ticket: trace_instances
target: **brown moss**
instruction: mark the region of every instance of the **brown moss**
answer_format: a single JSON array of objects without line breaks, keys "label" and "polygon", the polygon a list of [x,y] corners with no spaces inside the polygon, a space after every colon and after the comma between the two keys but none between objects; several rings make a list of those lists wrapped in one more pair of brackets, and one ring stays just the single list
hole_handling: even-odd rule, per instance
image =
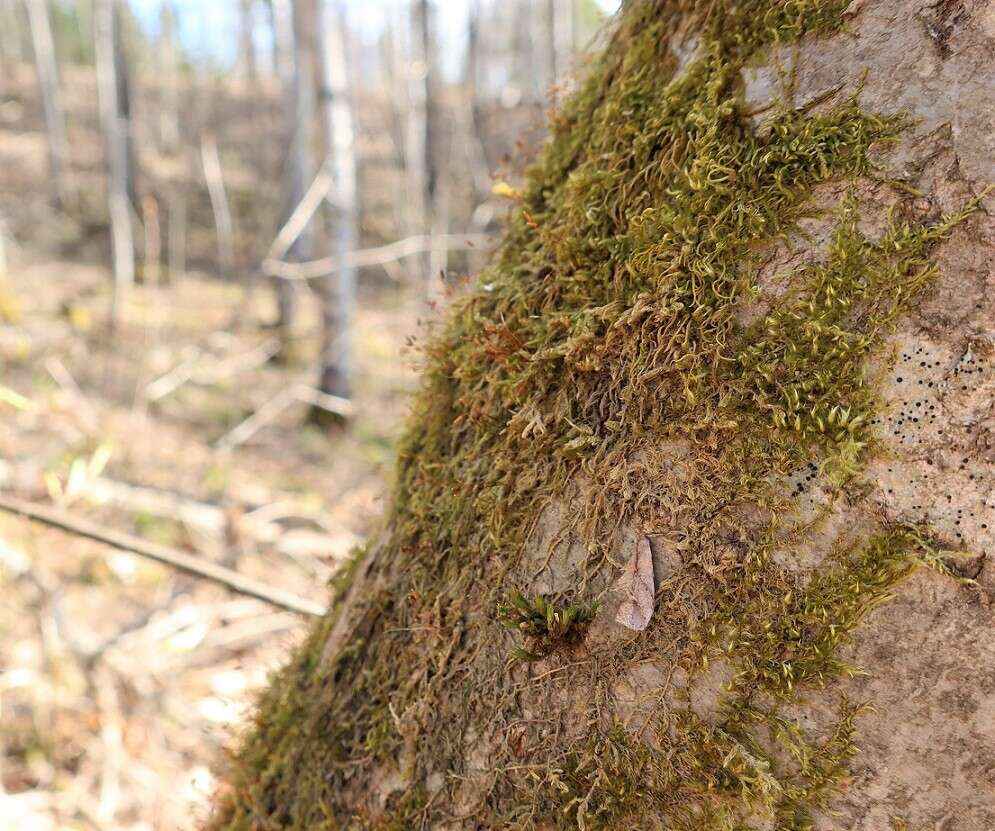
[{"label": "brown moss", "polygon": [[[815,463],[841,488],[851,482],[873,449],[869,428],[878,400],[863,365],[889,327],[933,277],[929,249],[970,211],[928,227],[895,219],[877,240],[859,234],[855,199],[841,201],[834,238],[822,260],[785,276],[791,291],[756,322],[744,326],[737,313],[766,301],[757,277],[762,249],[793,231],[815,186],[869,178],[871,146],[900,137],[902,119],[864,112],[850,99],[807,112],[777,101],[758,128],[742,105],[740,70],[772,44],[839,25],[842,3],[805,0],[694,4],[640,0],[628,4],[609,48],[553,124],[552,139],[527,179],[501,252],[428,345],[424,384],[400,447],[389,535],[369,564],[372,576],[348,610],[350,625],[336,655],[321,659],[336,613],[322,623],[268,692],[231,765],[231,793],[222,803],[213,828],[432,827],[457,814],[478,827],[625,826],[634,808],[677,829],[746,829],[766,819],[785,829],[803,829],[839,786],[852,753],[854,708],[844,701],[835,726],[822,736],[806,736],[783,709],[802,690],[852,670],[837,656],[857,623],[921,562],[935,562],[926,529],[888,528],[843,548],[807,583],[780,564],[818,523],[798,521],[787,480],[795,470]],[[506,665],[514,640],[493,611],[513,587],[530,585],[522,557],[542,508],[583,478],[566,531],[582,542],[588,557],[571,602],[590,607],[617,575],[610,548],[623,525],[651,534],[680,529],[684,566],[671,601],[639,638],[586,645],[583,655],[544,649],[533,667]],[[718,658],[735,672],[715,721],[700,719],[670,686],[660,691],[652,747],[616,728],[611,685],[635,664],[664,660],[690,678]],[[677,443],[688,448],[688,475],[661,478],[662,450]],[[679,32],[699,45],[682,71],[669,47]],[[555,618],[544,629],[531,608],[518,610],[537,641],[563,628]],[[763,522],[747,525],[736,511],[747,504]],[[368,797],[377,790],[390,796],[379,813]]]}]

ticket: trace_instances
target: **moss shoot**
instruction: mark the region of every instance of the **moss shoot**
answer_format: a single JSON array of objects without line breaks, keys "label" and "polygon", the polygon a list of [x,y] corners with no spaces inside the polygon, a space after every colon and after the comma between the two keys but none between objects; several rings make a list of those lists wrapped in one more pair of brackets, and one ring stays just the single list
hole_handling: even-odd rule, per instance
[{"label": "moss shoot", "polygon": [[[501,252],[427,345],[424,382],[401,445],[385,545],[367,556],[368,578],[349,607],[347,632],[336,655],[322,654],[339,612],[322,622],[269,690],[231,762],[228,790],[212,823],[214,829],[478,828],[625,828],[650,816],[676,831],[765,828],[806,830],[845,780],[859,706],[841,699],[836,722],[811,735],[790,714],[804,692],[856,671],[839,656],[858,623],[919,565],[937,563],[926,529],[881,526],[838,547],[812,575],[789,565],[833,507],[803,517],[788,480],[809,465],[837,489],[854,488],[874,446],[871,429],[879,398],[866,361],[935,275],[928,253],[971,209],[929,225],[909,220],[900,207],[873,238],[860,232],[859,187],[875,179],[871,148],[901,139],[903,118],[863,111],[853,99],[796,108],[785,71],[783,96],[757,117],[744,104],[742,69],[765,59],[772,46],[837,28],[845,3],[826,0],[721,0],[709,3],[633,0],[626,5],[610,45],[552,124],[552,136],[517,198]],[[622,527],[667,536],[681,552],[682,569],[668,583],[649,629],[625,640],[585,637],[589,614],[619,573],[610,551]],[[539,516],[571,493],[566,530],[586,552],[568,607],[553,598],[506,600],[517,588],[534,596],[526,552]],[[831,212],[836,230],[818,258],[781,276],[786,289],[776,294],[762,277],[763,254],[796,235],[818,189],[844,194]],[[635,666],[671,667],[641,734],[625,727],[612,692]],[[704,718],[689,704],[692,681],[718,662],[730,670],[715,717]],[[662,475],[676,445],[686,463],[680,476]],[[390,794],[381,810],[368,808],[368,789]],[[677,40],[695,46],[682,61],[670,46]],[[507,662],[515,647],[532,661]]]}]

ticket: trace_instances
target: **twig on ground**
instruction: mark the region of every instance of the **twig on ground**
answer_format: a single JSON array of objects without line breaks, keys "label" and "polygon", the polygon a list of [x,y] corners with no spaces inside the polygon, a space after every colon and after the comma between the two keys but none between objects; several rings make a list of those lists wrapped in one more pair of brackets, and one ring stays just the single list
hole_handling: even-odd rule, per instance
[{"label": "twig on ground", "polygon": [[93,407],[61,360],[51,356],[45,362],[45,368],[67,397],[77,405],[77,411],[84,424],[84,428],[90,435],[97,431],[99,421]]},{"label": "twig on ground", "polygon": [[0,494],[0,509],[133,554],[139,555],[178,569],[196,577],[207,579],[225,586],[238,593],[253,597],[275,606],[306,615],[321,616],[327,611],[323,606],[280,589],[272,587],[232,570],[181,551],[157,544],[120,532],[104,529],[96,524],[54,508],[49,508]]},{"label": "twig on ground", "polygon": [[247,441],[271,421],[275,419],[297,400],[294,388],[286,388],[270,399],[260,407],[252,414],[215,442],[214,446],[218,450],[231,450]]},{"label": "twig on ground", "polygon": [[278,338],[268,338],[248,351],[214,359],[210,364],[202,365],[207,353],[198,347],[193,347],[176,366],[147,385],[143,394],[146,401],[151,403],[163,399],[190,381],[201,384],[217,383],[262,365],[279,351],[279,342]]},{"label": "twig on ground", "polygon": [[354,411],[353,403],[347,399],[323,393],[306,384],[300,383],[283,390],[266,402],[252,414],[215,442],[215,448],[219,450],[231,450],[247,441],[261,429],[278,417],[289,407],[296,402],[306,403],[345,417],[351,416]]}]

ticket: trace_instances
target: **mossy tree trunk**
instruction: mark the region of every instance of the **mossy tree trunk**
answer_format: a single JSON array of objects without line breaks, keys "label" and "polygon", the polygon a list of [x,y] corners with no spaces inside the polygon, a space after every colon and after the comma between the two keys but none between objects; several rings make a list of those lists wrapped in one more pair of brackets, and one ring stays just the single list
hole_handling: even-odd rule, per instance
[{"label": "mossy tree trunk", "polygon": [[[991,94],[995,80],[993,2],[777,0],[631,0],[585,83],[554,120],[550,142],[527,178],[500,254],[428,346],[424,384],[399,451],[393,504],[383,533],[340,578],[333,608],[266,693],[232,760],[212,829],[396,828],[934,829],[978,831],[995,827],[995,630],[992,626],[995,456],[993,328]],[[625,595],[616,585],[648,539],[656,594],[648,627],[635,632],[614,622]]]}]

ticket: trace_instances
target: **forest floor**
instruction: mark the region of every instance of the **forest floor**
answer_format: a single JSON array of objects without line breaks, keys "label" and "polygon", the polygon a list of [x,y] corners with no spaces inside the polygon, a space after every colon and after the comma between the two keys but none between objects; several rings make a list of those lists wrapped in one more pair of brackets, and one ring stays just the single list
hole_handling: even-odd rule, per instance
[{"label": "forest floor", "polygon": [[[327,581],[339,563],[377,524],[396,432],[415,378],[404,341],[418,326],[402,293],[383,290],[359,305],[357,411],[349,430],[330,433],[306,424],[307,406],[298,402],[265,420],[251,434],[231,432],[293,384],[313,382],[313,369],[275,365],[270,358],[277,341],[265,324],[270,297],[264,286],[253,293],[235,328],[232,318],[244,300],[242,289],[194,273],[168,286],[136,286],[126,305],[123,325],[112,336],[105,327],[111,275],[97,266],[46,258],[22,250],[0,288],[6,320],[0,327],[0,489],[166,545],[187,550],[316,602],[325,602]],[[306,628],[306,619],[150,562],[12,515],[0,513],[0,826],[18,831],[88,829],[189,829],[204,814],[221,750],[260,687]],[[315,305],[304,298],[301,330],[315,329]]]}]

